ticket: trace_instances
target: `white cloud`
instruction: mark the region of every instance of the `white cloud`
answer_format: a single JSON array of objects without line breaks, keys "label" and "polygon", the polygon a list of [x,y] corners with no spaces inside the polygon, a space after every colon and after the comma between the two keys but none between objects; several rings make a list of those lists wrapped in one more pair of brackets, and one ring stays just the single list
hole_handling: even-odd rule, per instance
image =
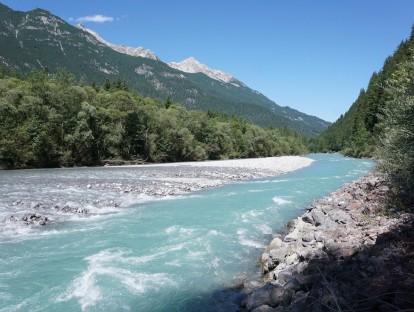
[{"label": "white cloud", "polygon": [[77,18],[70,17],[69,20],[70,21],[74,21],[82,23],[83,22],[94,22],[98,23],[111,22],[115,20],[113,19],[115,18],[98,14],[96,15],[79,17]]}]

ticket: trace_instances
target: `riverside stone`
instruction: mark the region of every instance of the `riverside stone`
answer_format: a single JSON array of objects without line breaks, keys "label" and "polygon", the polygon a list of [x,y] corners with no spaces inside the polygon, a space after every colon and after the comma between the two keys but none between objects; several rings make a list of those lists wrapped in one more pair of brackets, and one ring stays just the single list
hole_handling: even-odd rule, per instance
[{"label": "riverside stone", "polygon": [[278,263],[284,262],[284,260],[288,252],[287,247],[284,246],[279,248],[270,250],[269,254],[269,258],[271,259],[273,263],[280,264]]},{"label": "riverside stone", "polygon": [[359,201],[353,201],[355,202],[351,202],[345,209],[348,211],[353,211],[358,210],[362,208],[362,203]]},{"label": "riverside stone", "polygon": [[283,245],[283,241],[278,237],[276,237],[270,242],[272,243],[270,243],[268,248],[270,249],[274,249],[279,248]]},{"label": "riverside stone", "polygon": [[324,213],[318,209],[314,209],[311,211],[311,215],[313,219],[315,222],[316,226],[320,226],[320,225],[325,223],[326,217]]},{"label": "riverside stone", "polygon": [[339,209],[333,209],[328,213],[328,217],[333,221],[337,222],[338,223],[346,224],[351,222],[353,221],[350,215],[344,211]]},{"label": "riverside stone", "polygon": [[[265,273],[267,278],[272,284],[281,286],[278,291],[288,290],[293,293],[283,304],[279,303],[279,308],[284,311],[316,311],[328,307],[337,308],[334,297],[323,282],[324,277],[331,274],[334,276],[342,274],[354,277],[343,280],[340,277],[329,286],[337,289],[343,283],[348,283],[347,288],[352,290],[359,286],[358,279],[377,278],[371,287],[378,284],[383,285],[371,291],[386,291],[392,284],[382,277],[394,269],[392,264],[399,255],[395,250],[399,245],[394,246],[391,242],[402,237],[406,233],[412,233],[414,226],[414,214],[401,215],[396,218],[374,216],[381,206],[380,202],[385,200],[386,191],[382,192],[381,180],[375,176],[370,182],[370,175],[343,187],[329,196],[311,204],[307,211],[304,215],[289,222],[290,230],[283,240],[275,240],[274,246],[280,247],[274,250],[268,248],[269,257],[264,257],[274,264],[279,263],[272,269]],[[394,228],[403,224],[410,224],[405,231],[401,230],[396,236]],[[410,276],[405,277],[400,274],[400,278],[407,280],[404,285],[411,285],[411,291],[413,283],[408,281]],[[394,300],[394,302],[406,302],[406,295],[397,295],[403,297]],[[370,246],[375,244],[375,249],[366,249]],[[274,303],[267,302],[266,305],[273,307]],[[385,234],[391,230],[393,235]],[[362,291],[370,293],[365,287]],[[254,290],[249,296],[254,297]],[[274,259],[269,255],[273,252]],[[369,288],[371,282],[366,282]],[[264,285],[261,291],[263,296]],[[348,291],[344,295],[349,296]]]},{"label": "riverside stone", "polygon": [[269,284],[268,284],[264,286],[255,291],[251,294],[250,295],[247,300],[246,307],[249,310],[253,310],[261,306],[266,305],[270,305],[271,300],[273,303],[273,299],[271,299],[271,293],[273,289],[281,288],[281,286]]},{"label": "riverside stone", "polygon": [[267,305],[262,305],[259,307],[255,308],[255,309],[251,311],[254,312],[276,312],[278,311],[277,308],[274,308]]}]

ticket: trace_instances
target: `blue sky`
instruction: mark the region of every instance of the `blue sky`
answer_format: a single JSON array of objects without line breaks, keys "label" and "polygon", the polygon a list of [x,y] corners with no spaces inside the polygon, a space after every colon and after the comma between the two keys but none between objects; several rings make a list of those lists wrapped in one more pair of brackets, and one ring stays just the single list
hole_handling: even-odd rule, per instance
[{"label": "blue sky", "polygon": [[73,0],[69,1],[49,0],[0,0],[14,10],[26,11],[39,7],[47,10],[75,25],[76,20],[83,17],[85,26],[97,32],[110,43],[143,46],[154,51],[160,59],[166,62],[179,61],[192,56],[208,66],[230,73],[250,87],[259,91],[282,106],[288,106],[329,121],[335,121],[356,100],[361,88],[365,88],[373,72],[380,70],[385,59],[393,53],[401,41],[409,37],[414,20],[414,1],[410,0],[218,0]]}]

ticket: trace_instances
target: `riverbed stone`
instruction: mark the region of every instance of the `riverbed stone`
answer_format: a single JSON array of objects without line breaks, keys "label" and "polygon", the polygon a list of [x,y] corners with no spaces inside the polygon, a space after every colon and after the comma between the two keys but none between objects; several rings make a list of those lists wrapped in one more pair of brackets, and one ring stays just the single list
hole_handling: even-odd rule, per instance
[{"label": "riverbed stone", "polygon": [[345,224],[353,222],[353,221],[350,215],[344,211],[340,209],[333,209],[335,210],[331,210],[328,214],[328,217],[333,221],[341,224]]},{"label": "riverbed stone", "polygon": [[302,290],[302,286],[303,286],[298,280],[296,277],[292,277],[291,279],[286,282],[283,286],[285,289],[289,289],[295,292]]},{"label": "riverbed stone", "polygon": [[308,243],[314,240],[314,234],[312,233],[308,233],[302,237],[302,241],[304,242],[308,242]]},{"label": "riverbed stone", "polygon": [[348,211],[353,211],[360,210],[362,208],[363,204],[359,201],[354,201],[350,203],[345,209]]},{"label": "riverbed stone", "polygon": [[252,310],[251,312],[278,312],[278,309],[273,307],[271,307],[267,305],[262,305]]},{"label": "riverbed stone", "polygon": [[358,251],[358,247],[353,245],[349,243],[345,244],[340,244],[330,239],[331,240],[327,240],[324,244],[324,250],[328,255],[334,259],[340,259],[346,257],[348,257],[354,255],[359,252]]},{"label": "riverbed stone", "polygon": [[295,264],[299,262],[299,257],[297,253],[294,253],[290,255],[285,258],[284,261],[287,265],[291,265]]},{"label": "riverbed stone", "polygon": [[324,213],[318,209],[314,209],[311,211],[311,215],[314,221],[316,226],[319,226],[325,223],[326,217]]},{"label": "riverbed stone", "polygon": [[275,249],[279,248],[283,246],[283,242],[279,237],[275,237],[271,242],[268,247],[270,249]]},{"label": "riverbed stone", "polygon": [[246,307],[249,310],[253,310],[261,306],[266,305],[271,305],[269,304],[275,300],[271,299],[271,294],[273,289],[281,288],[281,286],[274,285],[270,284],[267,284],[250,294],[247,300]]},{"label": "riverbed stone", "polygon": [[269,258],[270,258],[272,262],[278,264],[284,262],[284,260],[287,254],[287,247],[284,246],[279,248],[270,250],[269,254]]}]

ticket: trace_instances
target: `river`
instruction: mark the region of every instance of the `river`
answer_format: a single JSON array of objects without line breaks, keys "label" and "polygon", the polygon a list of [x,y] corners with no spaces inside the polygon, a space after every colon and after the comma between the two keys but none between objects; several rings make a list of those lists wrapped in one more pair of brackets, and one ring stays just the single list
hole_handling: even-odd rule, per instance
[{"label": "river", "polygon": [[[228,311],[235,310],[233,295],[220,291],[247,278],[252,279],[259,277],[258,258],[272,238],[272,234],[282,229],[288,221],[302,214],[312,201],[327,195],[344,184],[354,180],[370,171],[376,165],[370,160],[346,158],[340,155],[327,155],[314,154],[307,156],[316,160],[311,166],[280,176],[233,183],[180,196],[170,196],[163,200],[153,200],[149,198],[135,198],[130,194],[102,194],[89,190],[90,201],[112,202],[117,200],[116,196],[125,198],[120,207],[115,205],[89,217],[64,218],[58,223],[52,223],[42,227],[4,227],[0,236],[0,311]],[[50,169],[46,170],[2,171],[0,175],[1,190],[0,215],[13,207],[4,203],[27,197],[36,181],[42,181],[42,191],[30,195],[43,204],[54,197],[65,198],[69,202],[82,195],[74,186],[77,180],[87,177],[105,175],[105,168],[83,168],[75,170]]]}]

